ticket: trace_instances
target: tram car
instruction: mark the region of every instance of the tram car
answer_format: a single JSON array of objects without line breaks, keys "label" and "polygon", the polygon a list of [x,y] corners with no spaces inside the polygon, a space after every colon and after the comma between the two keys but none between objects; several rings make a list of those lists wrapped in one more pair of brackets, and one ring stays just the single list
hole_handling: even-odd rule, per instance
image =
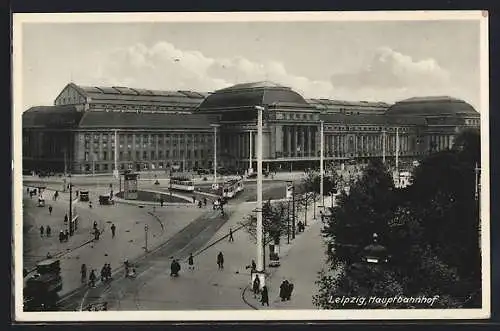
[{"label": "tram car", "polygon": [[178,190],[188,192],[194,192],[195,186],[194,188],[194,183],[193,179],[189,176],[185,176],[181,175],[182,176],[174,176],[170,178],[170,189],[173,190]]},{"label": "tram car", "polygon": [[243,180],[241,179],[232,179],[223,183],[222,188],[222,197],[229,199],[233,198],[234,197],[240,192],[244,190]]}]

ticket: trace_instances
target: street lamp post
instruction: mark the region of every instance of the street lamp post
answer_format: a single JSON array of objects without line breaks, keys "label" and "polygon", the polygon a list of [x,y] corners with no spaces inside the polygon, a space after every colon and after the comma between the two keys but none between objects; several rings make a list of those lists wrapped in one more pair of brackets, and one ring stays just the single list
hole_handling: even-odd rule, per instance
[{"label": "street lamp post", "polygon": [[253,131],[251,129],[249,132],[249,167],[248,174],[252,173],[251,172],[252,166],[253,148],[253,134],[252,136]]},{"label": "street lamp post", "polygon": [[383,128],[382,133],[382,150],[383,162],[385,165],[386,159],[386,132],[385,128]]},{"label": "street lamp post", "polygon": [[118,134],[116,129],[114,132],[114,169],[113,174],[116,180],[117,179],[119,178],[118,161]]},{"label": "street lamp post", "polygon": [[263,191],[262,182],[262,168],[263,148],[262,144],[263,138],[263,113],[264,107],[260,106],[254,106],[258,113],[257,129],[257,211],[258,209],[257,218],[257,231],[256,235],[257,239],[257,273],[260,280],[261,287],[265,285],[264,260],[264,249],[263,226],[263,216],[262,212],[263,208],[262,197],[262,189]]},{"label": "street lamp post", "polygon": [[149,229],[147,223],[144,228],[145,232],[145,251],[148,252],[148,231]]},{"label": "street lamp post", "polygon": [[214,185],[217,184],[217,127],[220,125],[216,124],[214,124],[210,125],[214,128],[214,156],[213,154],[214,162],[213,167],[214,175],[214,179],[213,183]]},{"label": "street lamp post", "polygon": [[321,130],[320,143],[320,196],[322,200],[322,205],[324,205],[324,154],[324,121],[320,121]]},{"label": "street lamp post", "polygon": [[73,220],[73,216],[72,209],[73,209],[72,205],[73,201],[72,196],[72,185],[71,180],[70,178],[69,191],[69,218],[67,228],[68,226],[68,232],[71,236],[73,233],[73,231],[71,231],[71,224]]}]

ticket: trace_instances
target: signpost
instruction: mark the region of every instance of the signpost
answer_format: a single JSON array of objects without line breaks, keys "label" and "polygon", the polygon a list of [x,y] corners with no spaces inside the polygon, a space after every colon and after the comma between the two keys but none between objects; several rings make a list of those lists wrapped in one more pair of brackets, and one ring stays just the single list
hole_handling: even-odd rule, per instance
[{"label": "signpost", "polygon": [[145,251],[148,252],[148,231],[149,229],[147,223],[144,228],[145,232]]}]

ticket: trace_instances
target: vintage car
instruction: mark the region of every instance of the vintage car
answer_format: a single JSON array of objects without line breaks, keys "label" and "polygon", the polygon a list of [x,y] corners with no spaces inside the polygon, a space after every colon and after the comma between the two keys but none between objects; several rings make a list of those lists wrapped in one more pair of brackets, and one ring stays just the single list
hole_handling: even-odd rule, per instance
[{"label": "vintage car", "polygon": [[79,194],[79,200],[82,201],[89,201],[89,191],[80,191]]},{"label": "vintage car", "polygon": [[99,204],[102,205],[112,205],[114,204],[114,200],[108,195],[100,195],[99,198]]}]

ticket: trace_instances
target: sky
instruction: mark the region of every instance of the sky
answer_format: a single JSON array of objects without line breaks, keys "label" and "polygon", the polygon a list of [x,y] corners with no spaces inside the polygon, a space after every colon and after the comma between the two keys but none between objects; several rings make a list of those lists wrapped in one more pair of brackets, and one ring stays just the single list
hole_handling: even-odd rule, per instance
[{"label": "sky", "polygon": [[51,105],[61,90],[70,82],[82,85],[111,86],[122,86],[163,90],[188,90],[209,92],[238,83],[268,80],[291,87],[306,98],[325,98],[356,101],[382,101],[392,103],[409,97],[445,95],[465,100],[479,110],[480,101],[479,52],[479,21],[399,21],[247,22],[70,23],[22,23],[22,77],[23,109],[38,105]]}]

